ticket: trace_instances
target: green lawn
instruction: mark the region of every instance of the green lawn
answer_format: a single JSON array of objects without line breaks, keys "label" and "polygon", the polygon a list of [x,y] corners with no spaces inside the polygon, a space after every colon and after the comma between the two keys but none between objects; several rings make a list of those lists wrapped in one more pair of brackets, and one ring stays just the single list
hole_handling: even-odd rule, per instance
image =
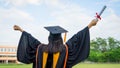
[{"label": "green lawn", "polygon": [[[91,64],[81,63],[77,65],[72,68],[120,68],[120,64]],[[0,64],[0,68],[32,68],[32,65],[31,64],[27,65],[29,64]]]},{"label": "green lawn", "polygon": [[110,64],[105,63],[101,64],[103,63],[93,64],[81,63],[77,65],[72,68],[120,68],[120,64],[112,64],[108,63]]},{"label": "green lawn", "polygon": [[0,68],[32,68],[32,65],[30,64],[0,64]]}]

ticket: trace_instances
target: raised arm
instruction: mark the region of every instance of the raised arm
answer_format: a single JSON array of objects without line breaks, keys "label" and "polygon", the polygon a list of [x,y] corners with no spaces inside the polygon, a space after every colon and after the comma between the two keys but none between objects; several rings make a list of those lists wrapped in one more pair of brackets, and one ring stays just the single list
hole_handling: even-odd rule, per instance
[{"label": "raised arm", "polygon": [[36,55],[35,57],[36,53],[36,50],[39,44],[40,44],[42,43],[35,38],[29,33],[25,31],[20,27],[18,25],[14,25],[13,28],[14,30],[22,32],[22,34],[20,38],[17,50],[17,60],[20,62],[28,64],[30,63],[34,63],[35,61]]},{"label": "raised arm", "polygon": [[14,30],[22,32],[24,31],[20,26],[16,25],[14,25],[13,28]]},{"label": "raised arm", "polygon": [[90,39],[89,30],[91,27],[96,25],[98,21],[97,19],[93,19],[88,25],[87,27],[86,27],[82,30],[73,35],[66,43],[68,47],[68,56],[67,65],[70,65],[67,67],[71,67],[80,62],[84,60],[89,56],[90,46]]}]

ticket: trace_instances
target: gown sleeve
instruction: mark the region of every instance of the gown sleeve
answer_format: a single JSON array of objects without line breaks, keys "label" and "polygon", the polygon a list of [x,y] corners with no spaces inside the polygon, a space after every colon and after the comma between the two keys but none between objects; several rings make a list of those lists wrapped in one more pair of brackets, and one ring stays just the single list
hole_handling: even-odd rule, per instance
[{"label": "gown sleeve", "polygon": [[89,32],[89,28],[87,27],[85,28],[77,33],[78,34],[73,35],[72,38],[69,39],[66,43],[68,47],[68,56],[67,65],[69,65],[71,67],[80,62],[84,60],[88,57],[90,48],[90,41]]},{"label": "gown sleeve", "polygon": [[24,31],[25,32],[22,32],[21,38],[20,38],[17,51],[17,58],[19,62],[20,60],[20,62],[28,64],[33,62],[34,60],[35,62],[35,58],[36,50],[38,45],[41,44],[41,43],[30,34]]}]

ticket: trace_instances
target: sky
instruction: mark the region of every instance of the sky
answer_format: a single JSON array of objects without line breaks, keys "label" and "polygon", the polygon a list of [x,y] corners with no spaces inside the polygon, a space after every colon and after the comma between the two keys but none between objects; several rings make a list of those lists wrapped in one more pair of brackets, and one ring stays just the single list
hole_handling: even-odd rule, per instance
[{"label": "sky", "polygon": [[108,6],[107,7],[101,17],[103,19],[99,20],[99,21],[96,26],[92,27],[90,30],[90,38],[91,40],[96,38],[99,37],[105,38],[112,37],[118,40],[120,40],[120,0],[0,0],[0,45],[13,45],[17,46],[19,42],[20,37],[22,33],[17,31],[14,31],[13,28],[14,25],[19,25],[22,29],[26,31],[41,42],[47,44],[48,42],[48,37],[49,33],[48,31],[44,29],[44,27],[49,26],[58,26],[58,25],[64,28],[69,31],[67,34],[67,40],[73,36],[74,34],[83,29],[91,22],[91,20],[95,19],[96,13],[97,12],[99,13],[104,5]]}]

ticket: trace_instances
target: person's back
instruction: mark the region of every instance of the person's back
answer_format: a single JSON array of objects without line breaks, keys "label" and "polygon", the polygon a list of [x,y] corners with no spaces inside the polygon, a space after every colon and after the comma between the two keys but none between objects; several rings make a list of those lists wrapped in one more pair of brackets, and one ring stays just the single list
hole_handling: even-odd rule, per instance
[{"label": "person's back", "polygon": [[[40,46],[39,44],[38,51],[37,60],[37,64],[39,65],[35,65],[38,67],[36,68],[42,68],[40,67],[45,68],[63,68],[65,60],[66,53],[66,49],[64,45],[63,44],[62,51],[52,52],[54,51],[50,52],[48,49],[49,49],[48,46],[50,45],[46,45],[42,44]],[[42,64],[38,64],[38,63],[42,62]],[[42,59],[42,60],[41,61],[41,59]]]}]

